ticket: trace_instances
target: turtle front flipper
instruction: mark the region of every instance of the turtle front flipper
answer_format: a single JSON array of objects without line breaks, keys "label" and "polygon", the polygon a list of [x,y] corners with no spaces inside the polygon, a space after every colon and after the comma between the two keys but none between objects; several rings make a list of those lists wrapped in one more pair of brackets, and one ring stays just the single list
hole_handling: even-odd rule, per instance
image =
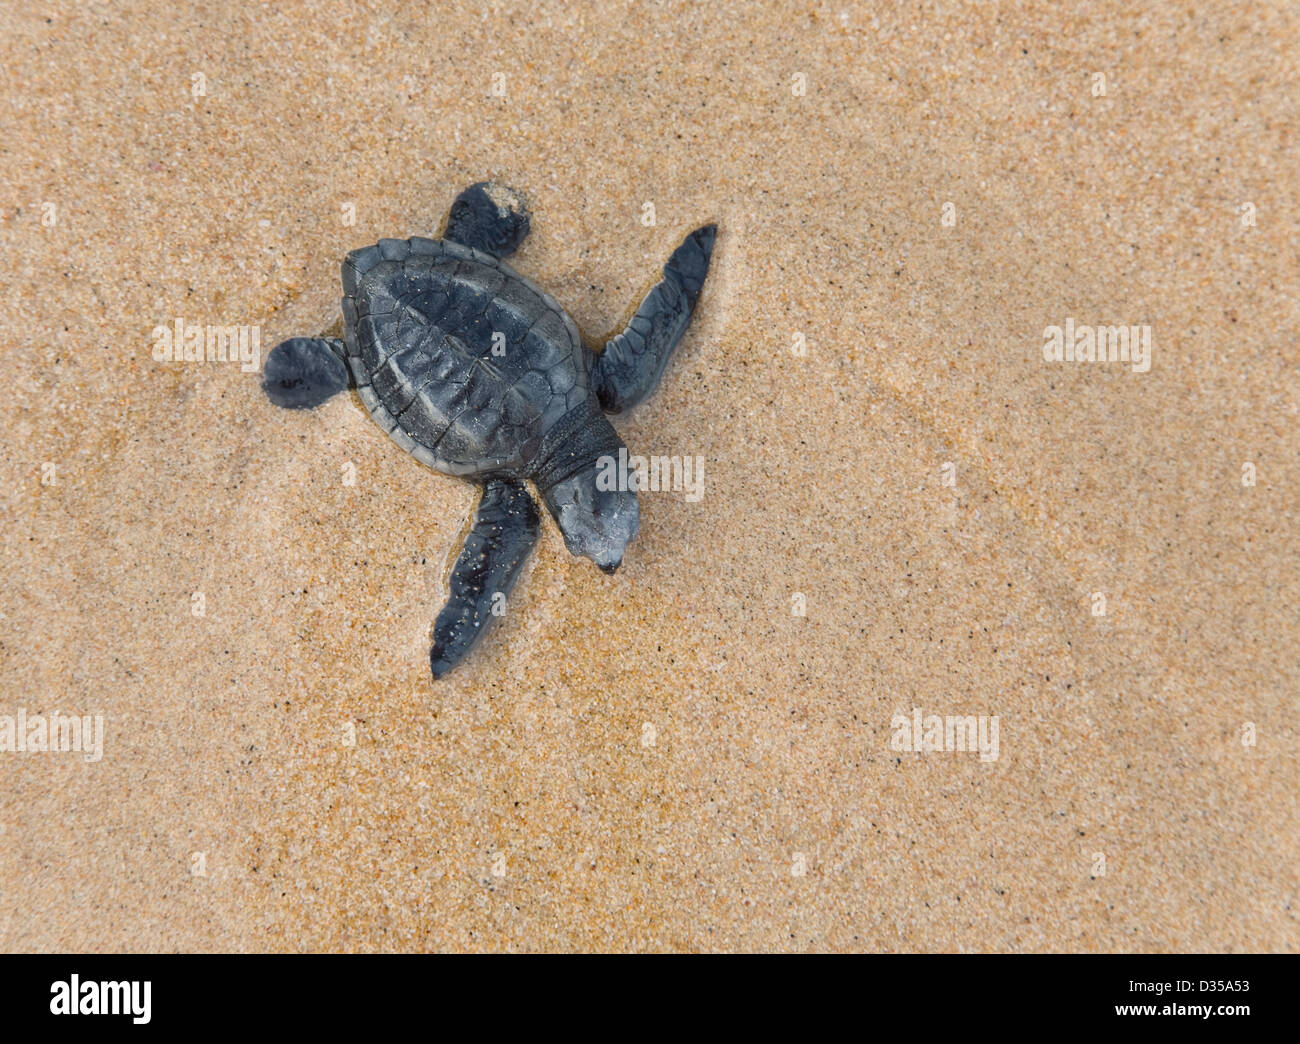
[{"label": "turtle front flipper", "polygon": [[315,407],[348,388],[350,383],[343,342],[336,338],[312,338],[298,337],[284,341],[271,351],[267,358],[263,378],[263,390],[273,403],[284,408],[298,409]]},{"label": "turtle front flipper", "polygon": [[610,413],[619,413],[634,406],[655,389],[673,351],[684,333],[706,276],[716,235],[716,225],[707,225],[690,234],[673,254],[663,269],[663,279],[649,292],[625,331],[608,342],[592,367],[591,375],[602,409]]},{"label": "turtle front flipper", "polygon": [[538,510],[522,483],[509,479],[491,479],[485,484],[470,533],[457,560],[450,579],[450,598],[434,622],[431,666],[434,679],[440,678],[459,662],[504,607],[504,603],[541,531]]}]

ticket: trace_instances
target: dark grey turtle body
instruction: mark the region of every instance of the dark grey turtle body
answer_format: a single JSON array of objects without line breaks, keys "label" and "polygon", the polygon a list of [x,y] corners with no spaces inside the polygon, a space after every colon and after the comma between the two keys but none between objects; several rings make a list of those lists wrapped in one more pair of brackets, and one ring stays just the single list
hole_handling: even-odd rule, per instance
[{"label": "dark grey turtle body", "polygon": [[636,489],[611,489],[597,476],[624,445],[605,415],[632,407],[653,390],[688,323],[708,269],[716,228],[708,225],[689,235],[664,267],[663,278],[649,293],[628,326],[598,353],[584,346],[575,324],[555,300],[504,262],[530,230],[527,212],[519,195],[494,183],[479,183],[462,192],[453,205],[443,239],[388,239],[349,254],[342,267],[344,338],[293,338],[277,346],[267,358],[263,386],[270,400],[286,408],[314,407],[351,385],[374,420],[403,448],[431,468],[481,484],[483,492],[471,530],[452,572],[449,600],[435,622],[430,664],[437,679],[458,662],[495,617],[539,535],[539,514],[523,482],[533,482],[574,554],[588,556],[608,574],[616,569],[639,524]]},{"label": "dark grey turtle body", "polygon": [[361,399],[376,422],[417,459],[445,473],[466,477],[504,471],[524,474],[537,457],[547,432],[593,396],[578,328],[553,299],[497,258],[458,243],[415,238],[407,241],[388,240],[348,255],[343,271],[346,360]]}]

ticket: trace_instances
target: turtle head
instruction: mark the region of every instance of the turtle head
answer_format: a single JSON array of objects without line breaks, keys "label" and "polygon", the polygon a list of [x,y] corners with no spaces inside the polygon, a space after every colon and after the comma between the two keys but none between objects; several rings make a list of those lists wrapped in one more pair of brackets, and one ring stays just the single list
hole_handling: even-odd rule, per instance
[{"label": "turtle head", "polygon": [[621,564],[626,547],[638,531],[639,509],[635,489],[610,488],[617,484],[606,481],[608,471],[596,461],[546,490],[542,497],[563,535],[570,554],[588,557],[607,574],[612,574]]}]

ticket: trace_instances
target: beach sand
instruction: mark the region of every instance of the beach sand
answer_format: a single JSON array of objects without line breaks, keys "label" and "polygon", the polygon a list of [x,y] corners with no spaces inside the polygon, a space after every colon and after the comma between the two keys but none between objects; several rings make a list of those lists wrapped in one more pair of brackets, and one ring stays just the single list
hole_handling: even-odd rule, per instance
[{"label": "beach sand", "polygon": [[[3,315],[0,716],[102,718],[102,753],[0,751],[0,947],[7,951],[644,950],[1240,951],[1297,949],[1300,452],[1297,11],[1284,5],[1056,4],[776,4],[492,5],[481,10],[385,4],[124,4],[7,5],[0,11]],[[457,191],[490,176],[528,196],[534,231],[511,264],[552,292],[596,344],[619,329],[685,233],[710,220],[720,228],[712,269],[692,325],[655,396],[614,423],[634,453],[701,459],[704,491],[643,493],[640,534],[614,578],[569,555],[551,520],[501,622],[445,681],[429,677],[429,632],[476,492],[404,455],[346,395],[310,413],[274,409],[252,364],[155,360],[156,326],[255,327],[261,351],[337,321],[341,257],[380,238],[436,234]],[[1066,325],[1149,327],[1150,364],[1045,360],[1045,330]],[[897,750],[913,714],[997,719],[997,751]]]}]

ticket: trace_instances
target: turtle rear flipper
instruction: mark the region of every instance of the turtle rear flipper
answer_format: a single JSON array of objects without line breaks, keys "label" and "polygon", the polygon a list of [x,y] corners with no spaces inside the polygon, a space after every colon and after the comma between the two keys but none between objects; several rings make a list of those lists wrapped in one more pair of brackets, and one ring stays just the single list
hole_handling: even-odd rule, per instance
[{"label": "turtle rear flipper", "polygon": [[515,252],[530,230],[530,221],[526,204],[519,193],[495,182],[479,182],[464,190],[453,203],[442,238],[482,251],[496,258],[506,258]]},{"label": "turtle rear flipper", "polygon": [[489,626],[513,586],[524,563],[538,539],[541,524],[537,508],[522,483],[509,479],[490,479],[485,485],[470,533],[455,564],[450,581],[450,598],[435,621],[430,659],[433,677],[438,680],[460,661]]},{"label": "turtle rear flipper", "polygon": [[716,235],[716,226],[711,224],[692,232],[673,254],[663,269],[664,278],[649,292],[625,331],[608,342],[592,367],[592,378],[602,409],[610,413],[618,413],[635,406],[657,386],[669,359],[687,326],[707,272]]},{"label": "turtle rear flipper", "polygon": [[344,358],[344,342],[335,338],[312,338],[298,337],[281,342],[267,357],[263,379],[263,390],[273,403],[284,408],[297,409],[316,407],[350,386],[350,377]]}]

